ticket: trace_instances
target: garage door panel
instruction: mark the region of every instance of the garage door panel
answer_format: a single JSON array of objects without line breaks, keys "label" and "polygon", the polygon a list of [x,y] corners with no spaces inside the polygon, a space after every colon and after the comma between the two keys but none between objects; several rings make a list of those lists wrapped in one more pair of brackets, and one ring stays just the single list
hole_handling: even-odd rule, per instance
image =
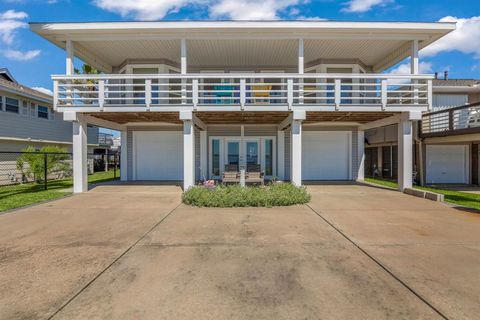
[{"label": "garage door panel", "polygon": [[430,184],[441,183],[459,183],[464,184],[468,183],[468,147],[464,145],[426,145],[426,165],[427,169],[426,176],[426,182]]},{"label": "garage door panel", "polygon": [[135,180],[166,180],[174,181],[183,179],[183,137],[182,132],[176,131],[150,131],[146,132],[134,132],[135,154]]},{"label": "garage door panel", "polygon": [[302,135],[302,180],[350,180],[350,161],[351,133],[342,131],[305,131]]}]

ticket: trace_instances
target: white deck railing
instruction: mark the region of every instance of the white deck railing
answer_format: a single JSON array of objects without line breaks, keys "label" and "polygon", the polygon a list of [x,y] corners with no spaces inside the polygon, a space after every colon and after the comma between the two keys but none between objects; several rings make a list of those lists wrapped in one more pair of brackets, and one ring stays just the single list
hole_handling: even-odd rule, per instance
[{"label": "white deck railing", "polygon": [[281,107],[289,109],[297,107],[326,107],[334,110],[358,107],[378,108],[382,110],[406,107],[430,107],[432,100],[431,87],[433,76],[427,75],[346,74],[265,74],[168,74],[140,75],[134,74],[76,75],[72,76],[58,75],[53,76],[54,86],[54,108],[74,108],[80,111],[102,111],[107,109],[111,111],[159,110],[175,107],[212,108],[226,109],[230,108]]}]

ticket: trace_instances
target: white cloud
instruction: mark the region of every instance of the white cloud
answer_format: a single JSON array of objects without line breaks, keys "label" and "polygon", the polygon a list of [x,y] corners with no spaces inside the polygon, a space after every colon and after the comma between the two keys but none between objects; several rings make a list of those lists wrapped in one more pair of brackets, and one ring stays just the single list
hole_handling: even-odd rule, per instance
[{"label": "white cloud", "polygon": [[480,16],[477,16],[469,18],[460,18],[448,16],[438,20],[441,22],[457,22],[457,29],[420,51],[422,56],[433,56],[441,52],[452,51],[459,51],[468,54],[473,54],[475,58],[480,59]]},{"label": "white cloud", "polygon": [[49,89],[42,87],[32,87],[34,88],[31,88],[35,90],[51,96],[53,96],[53,91]]},{"label": "white cloud", "polygon": [[299,10],[294,6],[303,3],[310,1],[308,0],[172,0],[168,1],[150,0],[94,0],[94,4],[102,9],[119,14],[124,17],[131,16],[139,20],[154,20],[161,19],[170,13],[177,12],[183,8],[190,6],[196,6],[207,11],[210,18],[217,19],[250,20],[274,20],[279,19],[279,13],[284,10],[290,9],[290,16],[296,16],[300,14]]},{"label": "white cloud", "polygon": [[24,51],[6,49],[8,50],[3,50],[3,55],[8,58],[12,60],[21,61],[27,61],[33,59],[38,56],[40,55],[41,51],[39,50],[31,50],[23,52]]},{"label": "white cloud", "polygon": [[105,10],[119,14],[124,17],[128,16],[132,16],[139,20],[154,20],[163,18],[170,12],[175,12],[190,4],[197,4],[209,1],[199,0],[168,0],[170,1],[162,0],[94,0],[94,4],[100,8]]},{"label": "white cloud", "polygon": [[0,19],[9,20],[10,20],[21,19],[19,20],[26,19],[28,16],[28,14],[24,12],[20,11],[8,10],[0,14]]},{"label": "white cloud", "polygon": [[4,43],[9,44],[13,43],[15,36],[16,30],[27,27],[27,24],[23,20],[27,18],[28,16],[25,12],[10,10],[0,13],[0,37]]},{"label": "white cloud", "polygon": [[394,1],[391,0],[351,0],[345,3],[346,7],[341,10],[345,12],[357,13],[361,13],[366,12],[372,9],[373,7],[378,6],[384,6]]},{"label": "white cloud", "polygon": [[261,1],[257,0],[222,0],[210,6],[210,15],[214,18],[226,18],[236,20],[275,20],[279,19],[278,13],[281,11],[293,6],[299,4],[300,0],[265,0]]},{"label": "white cloud", "polygon": [[[395,68],[391,70],[388,74],[393,74],[397,75],[410,74],[411,70],[410,63],[405,63],[399,65]],[[428,62],[420,62],[419,65],[419,73],[421,74],[425,74],[432,73],[433,70],[432,63]]]}]

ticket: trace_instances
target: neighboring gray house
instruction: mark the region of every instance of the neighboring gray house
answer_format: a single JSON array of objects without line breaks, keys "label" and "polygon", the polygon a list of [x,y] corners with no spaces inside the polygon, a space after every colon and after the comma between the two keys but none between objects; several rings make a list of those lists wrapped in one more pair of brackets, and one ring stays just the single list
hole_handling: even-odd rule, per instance
[{"label": "neighboring gray house", "polygon": [[[480,180],[479,172],[480,144],[480,80],[468,79],[435,79],[432,84],[433,88],[432,111],[424,114],[420,126],[414,128],[414,169],[418,183],[425,184],[479,184]],[[372,128],[364,133],[367,141],[366,148],[366,159],[365,168],[367,176],[378,175],[391,179],[397,179],[397,130],[396,125]]]},{"label": "neighboring gray house", "polygon": [[[53,101],[52,96],[46,94],[22,85],[18,83],[6,68],[0,68],[0,152],[11,151],[20,151],[29,146],[33,146],[39,149],[46,145],[54,145],[66,148],[70,152],[72,149],[72,123],[64,121],[62,114],[55,112],[52,107]],[[98,127],[88,127],[88,152],[93,152],[93,150],[98,144]]]}]

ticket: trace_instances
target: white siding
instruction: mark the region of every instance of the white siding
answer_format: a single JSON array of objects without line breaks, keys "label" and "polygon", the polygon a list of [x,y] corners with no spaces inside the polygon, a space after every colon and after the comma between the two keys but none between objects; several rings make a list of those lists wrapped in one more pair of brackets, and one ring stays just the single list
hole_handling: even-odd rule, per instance
[{"label": "white siding", "polygon": [[464,105],[468,103],[468,95],[466,94],[434,94],[433,97],[433,111],[446,109],[459,106]]}]

